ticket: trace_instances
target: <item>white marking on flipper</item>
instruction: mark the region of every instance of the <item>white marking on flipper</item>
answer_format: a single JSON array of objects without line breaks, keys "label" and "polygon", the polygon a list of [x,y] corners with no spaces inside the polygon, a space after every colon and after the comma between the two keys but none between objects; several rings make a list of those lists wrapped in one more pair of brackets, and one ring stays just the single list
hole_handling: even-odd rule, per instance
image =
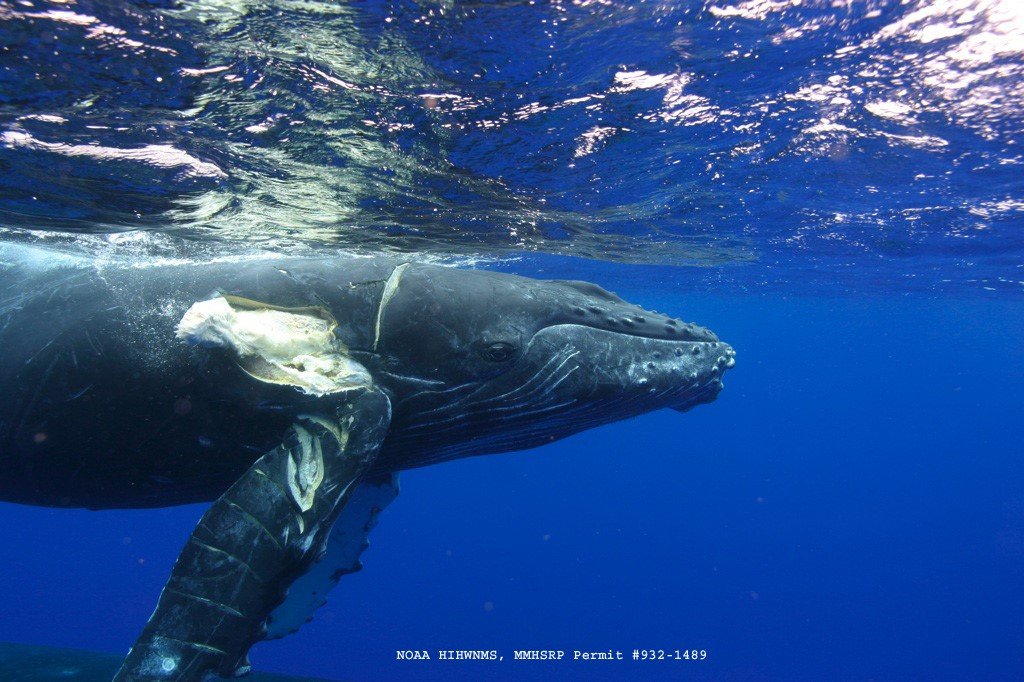
[{"label": "white marking on flipper", "polygon": [[357,485],[336,520],[328,541],[325,553],[308,571],[293,582],[283,603],[274,610],[268,619],[266,639],[280,638],[298,630],[301,625],[310,620],[317,608],[325,603],[327,594],[344,574],[355,572],[360,569],[359,556],[368,545],[367,536],[376,523],[378,513],[398,495],[398,474],[393,474],[379,478],[364,480]]},{"label": "white marking on flipper", "polygon": [[[324,465],[322,451],[319,441],[311,436],[307,430],[297,424],[293,426],[299,446],[298,452],[291,451],[285,459],[285,479],[287,483],[293,500],[300,511],[305,512],[312,508],[316,492],[324,477]],[[300,533],[304,530],[301,526],[305,525],[300,523]]]}]

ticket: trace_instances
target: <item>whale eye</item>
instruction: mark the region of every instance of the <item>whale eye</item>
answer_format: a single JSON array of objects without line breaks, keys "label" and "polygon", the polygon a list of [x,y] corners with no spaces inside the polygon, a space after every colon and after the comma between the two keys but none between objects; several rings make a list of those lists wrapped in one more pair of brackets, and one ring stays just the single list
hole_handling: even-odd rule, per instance
[{"label": "whale eye", "polygon": [[510,360],[514,354],[515,349],[513,345],[505,342],[497,342],[488,345],[482,351],[483,356],[487,359],[494,362],[504,362]]}]

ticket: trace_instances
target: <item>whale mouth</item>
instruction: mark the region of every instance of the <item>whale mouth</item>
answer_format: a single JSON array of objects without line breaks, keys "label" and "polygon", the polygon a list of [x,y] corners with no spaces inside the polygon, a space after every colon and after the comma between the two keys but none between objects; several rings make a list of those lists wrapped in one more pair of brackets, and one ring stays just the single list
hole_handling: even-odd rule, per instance
[{"label": "whale mouth", "polygon": [[696,380],[703,382],[702,387],[689,395],[685,401],[675,405],[667,405],[668,408],[680,413],[685,413],[697,405],[709,403],[715,400],[724,387],[722,379],[726,371],[735,366],[735,360],[736,352],[730,345],[719,341],[713,342],[701,342],[688,344],[693,354],[704,354],[707,369]]},{"label": "whale mouth", "polygon": [[682,412],[693,405],[713,401],[722,387],[722,374],[735,364],[735,350],[698,326],[700,340],[668,338],[618,329],[611,330],[583,324],[561,324],[541,330],[532,340],[528,352],[537,357],[555,357],[559,352],[572,351],[575,373],[566,383],[573,398],[585,400],[600,410],[602,405],[612,405],[622,414],[636,414],[662,408],[671,408]]},{"label": "whale mouth", "polygon": [[[723,342],[709,329],[649,311],[644,311],[634,316],[632,325],[626,323],[624,318],[611,318],[618,320],[616,324],[580,325],[601,335],[611,333],[627,343],[621,348],[634,356],[624,364],[631,367],[627,374],[635,385],[666,396],[660,407],[684,413],[698,405],[713,402],[724,387],[722,380],[726,371],[734,367],[736,352],[729,344]],[[647,402],[646,396],[637,396],[641,402]],[[677,403],[667,396],[678,396]]]},{"label": "whale mouth", "polygon": [[[664,380],[690,385],[685,398],[678,404],[666,404],[668,408],[680,412],[686,412],[696,405],[713,401],[723,388],[722,379],[724,373],[735,365],[735,350],[707,328],[617,299],[586,307],[586,316],[576,315],[585,318],[575,323],[592,329],[642,341],[647,357],[644,367],[655,374],[662,374]],[[666,372],[672,376],[665,377]]]}]

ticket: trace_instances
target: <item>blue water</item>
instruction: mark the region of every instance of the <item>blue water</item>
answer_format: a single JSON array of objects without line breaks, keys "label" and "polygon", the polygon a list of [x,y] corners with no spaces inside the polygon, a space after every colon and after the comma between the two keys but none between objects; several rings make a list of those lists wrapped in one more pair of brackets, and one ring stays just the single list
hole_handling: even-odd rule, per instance
[{"label": "blue water", "polygon": [[[530,3],[9,2],[0,0],[0,237],[31,241],[90,240],[91,248],[166,250],[169,236],[287,250],[297,244],[393,250],[457,258],[527,275],[593,280],[635,302],[707,325],[738,350],[719,400],[684,414],[662,412],[597,429],[534,451],[455,462],[403,474],[401,497],[383,513],[359,574],[345,578],[315,619],[289,639],[257,645],[252,660],[261,669],[347,680],[707,679],[712,680],[1024,680],[1024,174],[1024,13],[1015,1],[886,2]],[[142,627],[201,506],[130,512],[51,510],[0,505],[0,639],[124,652]],[[704,661],[512,662],[514,648],[567,650],[704,649]],[[436,661],[438,649],[497,649],[504,662]],[[404,649],[430,650],[432,661],[396,661]]]}]

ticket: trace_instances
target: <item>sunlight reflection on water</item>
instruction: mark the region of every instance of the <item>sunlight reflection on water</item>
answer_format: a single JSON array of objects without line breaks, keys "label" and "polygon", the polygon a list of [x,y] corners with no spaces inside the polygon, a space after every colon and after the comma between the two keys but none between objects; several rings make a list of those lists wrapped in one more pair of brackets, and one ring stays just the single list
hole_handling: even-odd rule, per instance
[{"label": "sunlight reflection on water", "polygon": [[4,36],[0,77],[0,164],[12,171],[0,176],[0,225],[13,229],[102,233],[146,229],[200,238],[279,244],[293,241],[412,251],[494,254],[537,251],[599,259],[675,265],[734,265],[726,276],[737,283],[843,280],[847,286],[986,287],[1019,293],[1022,219],[1020,138],[1024,115],[1024,4],[991,0],[812,2],[773,0],[690,3],[553,2],[547,5],[428,2],[196,2],[135,5],[34,1],[0,4]]}]

